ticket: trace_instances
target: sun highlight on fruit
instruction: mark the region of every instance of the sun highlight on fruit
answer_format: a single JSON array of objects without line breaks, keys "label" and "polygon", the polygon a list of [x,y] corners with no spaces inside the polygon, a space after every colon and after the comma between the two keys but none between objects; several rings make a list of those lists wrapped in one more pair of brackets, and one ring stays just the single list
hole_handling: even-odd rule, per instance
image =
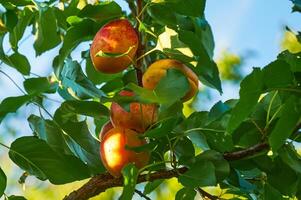
[{"label": "sun highlight on fruit", "polygon": [[136,31],[127,19],[119,19],[110,22],[106,24],[98,31],[93,40],[90,50],[90,56],[95,69],[101,72],[111,74],[120,72],[128,67],[132,62],[135,56],[138,46],[138,35]]},{"label": "sun highlight on fruit", "polygon": [[101,159],[105,167],[111,175],[116,177],[120,177],[122,168],[128,164],[133,163],[137,168],[141,168],[148,164],[149,158],[149,152],[140,152],[138,153],[134,151],[126,149],[126,145],[130,147],[138,147],[146,144],[146,139],[140,139],[138,133],[132,130],[117,127],[110,130],[104,135],[103,139],[100,144],[100,151]]},{"label": "sun highlight on fruit", "polygon": [[171,59],[161,59],[151,64],[146,71],[143,76],[142,83],[143,81],[143,87],[149,89],[155,89],[155,88],[161,79],[162,78],[166,75],[167,69],[171,69],[172,68],[177,69],[183,72],[183,73],[187,78],[189,82],[190,86],[190,90],[187,93],[182,99],[183,101],[187,101],[190,99],[197,93],[198,89],[198,85],[199,83],[197,75],[188,67],[179,61]]}]

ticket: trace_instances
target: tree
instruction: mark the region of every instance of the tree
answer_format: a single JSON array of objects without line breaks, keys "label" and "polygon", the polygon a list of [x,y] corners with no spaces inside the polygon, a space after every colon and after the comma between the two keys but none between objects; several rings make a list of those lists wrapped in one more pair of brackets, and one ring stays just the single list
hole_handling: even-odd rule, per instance
[{"label": "tree", "polygon": [[[255,199],[268,199],[301,198],[301,159],[295,148],[295,144],[300,142],[301,114],[301,76],[300,53],[286,50],[280,53],[275,61],[262,68],[254,68],[251,74],[245,77],[240,84],[240,98],[217,103],[208,111],[194,112],[188,116],[183,114],[183,98],[191,88],[191,82],[181,70],[169,69],[154,89],[142,88],[142,76],[150,64],[160,59],[167,58],[178,60],[195,73],[201,83],[222,93],[222,88],[217,65],[213,59],[214,42],[211,28],[204,15],[205,0],[165,0],[157,1],[127,0],[130,9],[129,13],[124,12],[115,1],[87,3],[79,0],[53,0],[45,1],[23,0],[0,0],[4,10],[0,17],[1,45],[7,36],[12,54],[0,47],[0,58],[5,67],[15,68],[24,78],[23,87],[16,84],[22,94],[18,96],[7,97],[0,103],[0,122],[4,122],[7,115],[15,112],[22,106],[33,106],[28,121],[33,136],[23,136],[15,139],[10,146],[1,142],[2,147],[9,149],[9,158],[24,171],[23,180],[28,176],[33,176],[42,181],[48,180],[53,184],[62,184],[90,178],[88,182],[66,196],[64,200],[87,199],[116,186],[124,186],[120,199],[131,199],[135,192],[145,198],[161,184],[162,180],[176,177],[183,186],[176,194],[176,199],[194,199],[197,192],[203,197],[210,199],[236,198]],[[109,174],[100,160],[98,135],[102,127],[109,119],[110,112],[109,105],[116,102],[127,112],[132,102],[149,103],[159,105],[158,120],[140,135],[148,142],[139,147],[126,147],[128,151],[150,153],[150,160],[147,165],[139,169],[131,163],[122,168],[122,177],[115,177]],[[98,72],[94,69],[89,53],[91,41],[99,29],[109,22],[122,17],[128,19],[135,27],[139,37],[139,45],[131,66],[120,73],[108,74]],[[37,57],[50,49],[59,48],[59,52],[53,59],[53,73],[47,77],[36,76],[31,70],[31,66],[26,56],[20,53],[21,40],[28,29],[35,38],[33,45]],[[50,94],[57,94],[63,101],[53,114],[44,105]],[[0,195],[4,194],[7,178],[4,172],[0,169]],[[209,193],[205,186],[218,186],[224,193],[217,196]],[[72,55],[80,44],[86,44],[79,61]],[[127,55],[130,50],[121,54],[96,53],[101,57],[116,58]],[[301,2],[293,0],[295,12],[301,12]],[[136,184],[146,182],[143,193],[136,189]],[[130,90],[134,95],[125,96],[119,95],[121,90]],[[15,83],[13,76],[0,70],[1,74]],[[14,199],[17,197],[5,195],[5,199]],[[92,132],[90,126],[96,127]]]}]

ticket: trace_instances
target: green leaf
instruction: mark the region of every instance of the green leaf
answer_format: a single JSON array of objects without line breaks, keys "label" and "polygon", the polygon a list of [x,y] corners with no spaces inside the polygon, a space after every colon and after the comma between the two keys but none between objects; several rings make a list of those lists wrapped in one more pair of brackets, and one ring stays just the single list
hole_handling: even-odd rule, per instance
[{"label": "green leaf", "polygon": [[64,87],[69,88],[73,91],[76,97],[84,99],[94,97],[99,97],[97,98],[104,96],[103,92],[96,87],[94,85],[85,75],[81,69],[80,65],[75,61],[67,60],[61,73],[60,78]]},{"label": "green leaf", "polygon": [[166,119],[160,123],[159,124],[156,128],[147,130],[143,135],[146,137],[153,138],[159,138],[164,137],[172,131],[175,126],[176,126],[179,121],[179,118],[177,117],[171,117],[167,119]]},{"label": "green leaf", "polygon": [[180,51],[176,49],[164,48],[163,49],[163,53],[167,55],[170,58],[178,60],[183,62],[184,63],[188,63],[194,61],[194,59],[184,54]]},{"label": "green leaf", "polygon": [[90,177],[88,167],[78,159],[76,157],[63,155],[56,152],[43,140],[30,136],[29,136],[19,138],[12,143],[10,148],[9,155],[10,159],[21,168],[31,174],[42,180],[50,179],[48,180],[54,184],[63,184]]},{"label": "green leaf", "polygon": [[193,23],[194,21],[195,33],[201,38],[202,42],[202,43],[208,55],[211,59],[213,59],[214,49],[215,46],[214,39],[211,27],[210,26],[206,19],[203,17],[196,17],[198,18],[194,18]]},{"label": "green leaf", "polygon": [[210,121],[213,121],[219,119],[224,114],[231,109],[230,108],[230,107],[222,102],[220,101],[218,102],[211,108],[208,116]]},{"label": "green leaf", "polygon": [[212,60],[211,59],[204,45],[203,44],[203,40],[201,36],[201,38],[195,33],[191,31],[187,31],[181,30],[179,32],[179,39],[184,43],[189,46],[194,55],[198,57],[197,61],[198,61],[196,68],[194,70],[198,75],[201,82],[209,86],[210,87],[217,89],[220,93],[222,93],[221,82],[219,78],[219,74],[218,69],[216,63]]},{"label": "green leaf", "polygon": [[292,11],[295,12],[301,12],[301,1],[299,0],[291,0],[294,5],[292,8]]},{"label": "green leaf", "polygon": [[9,198],[5,200],[26,200],[26,198],[22,196],[18,196],[12,195],[8,197]]},{"label": "green leaf", "polygon": [[269,143],[272,148],[272,149],[275,153],[285,142],[290,135],[291,135],[297,124],[300,121],[301,117],[301,113],[300,108],[296,102],[297,98],[293,96],[290,97],[290,98],[286,100],[285,104],[283,105],[281,117],[277,122],[271,133],[269,137]]},{"label": "green leaf", "polygon": [[54,8],[48,7],[39,7],[39,17],[37,21],[37,26],[36,39],[34,43],[34,47],[37,56],[57,46],[61,41],[61,39],[57,29],[57,24],[56,17],[54,12]]},{"label": "green leaf", "polygon": [[143,194],[144,194],[146,195],[151,193],[152,192],[159,186],[164,182],[164,179],[159,179],[155,180],[151,182],[147,182],[147,183],[144,188]]},{"label": "green leaf", "polygon": [[172,4],[171,3],[171,7],[178,13],[187,16],[195,16],[193,17],[203,16],[205,7],[205,0],[187,0],[183,1],[178,1]]},{"label": "green leaf", "polygon": [[93,39],[94,36],[99,29],[100,25],[91,20],[87,19],[85,19],[80,22],[69,28],[68,29],[64,38],[63,44],[59,52],[59,55],[53,60],[54,72],[58,77],[64,64],[64,62],[67,56],[82,42]]},{"label": "green leaf", "polygon": [[46,141],[51,148],[57,152],[67,154],[71,154],[71,153],[65,141],[64,134],[60,128],[54,121],[48,120],[43,119],[35,115],[30,115],[28,119],[29,125],[33,132],[34,130],[34,135],[38,136],[41,139]]},{"label": "green leaf", "polygon": [[[93,137],[89,131],[86,121],[78,122],[69,121],[65,122],[59,122],[64,131],[78,144],[85,150],[93,155],[98,155],[99,153],[99,142],[94,138]],[[58,118],[56,114],[55,117],[56,120]]]},{"label": "green leaf", "polygon": [[266,87],[270,89],[274,89],[284,87],[292,86],[294,78],[292,73],[290,70],[290,65],[284,61],[280,60],[276,60],[268,65],[263,69],[264,77],[264,82]]},{"label": "green leaf", "polygon": [[31,5],[34,3],[30,0],[0,0],[0,3],[10,3],[17,6],[22,6]]},{"label": "green leaf", "polygon": [[[11,8],[7,10],[3,15],[3,21],[5,25],[5,27],[9,30],[7,31],[12,32],[15,26],[17,25],[18,21],[18,17],[16,12]],[[5,2],[1,3],[4,5]]]},{"label": "green leaf", "polygon": [[211,161],[214,165],[215,169],[215,173],[217,181],[219,181],[219,182],[225,179],[229,175],[230,171],[230,166],[229,164],[223,157],[219,152],[212,150],[207,150],[197,156],[196,157],[197,162],[200,160],[204,160]]},{"label": "green leaf", "polygon": [[96,119],[99,119],[109,115],[109,111],[108,108],[98,102],[92,101],[65,101],[60,107],[58,111],[60,112],[59,121],[64,121],[68,120],[78,114],[92,117]]},{"label": "green leaf", "polygon": [[249,75],[241,82],[240,97],[239,101],[233,109],[231,113],[231,117],[229,123],[228,122],[227,132],[229,133],[233,133],[233,131],[250,115],[258,101],[260,95],[263,89],[263,83],[264,79],[262,71],[258,68],[254,68],[253,72]]},{"label": "green leaf", "polygon": [[104,168],[100,159],[99,152],[99,143],[95,136],[97,134],[91,134],[88,128],[87,121],[78,121],[76,116],[72,113],[67,113],[63,110],[59,108],[55,113],[54,118],[55,120],[60,126],[63,130],[65,135],[69,137],[64,137],[71,151],[76,155],[82,160],[87,163],[92,170],[96,173],[96,172],[100,173],[104,171]]},{"label": "green leaf", "polygon": [[101,22],[115,18],[121,17],[123,14],[121,7],[115,2],[113,1],[109,1],[107,2],[103,2],[97,5],[93,5],[89,4],[84,7],[78,14],[79,17],[84,18],[88,18]]},{"label": "green leaf", "polygon": [[130,84],[128,83],[138,84],[136,72],[136,70],[129,70],[125,72],[122,77],[122,80],[124,84],[125,85]]},{"label": "green leaf", "polygon": [[183,174],[180,175],[178,179],[181,184],[186,187],[194,188],[196,187],[211,186],[215,186],[216,184],[215,169],[213,163],[209,161],[203,160],[202,160],[193,164],[188,170],[188,171]]},{"label": "green leaf", "polygon": [[20,107],[31,99],[31,96],[25,95],[23,96],[9,97],[3,100],[0,105],[0,123],[8,113],[13,113],[17,111]]},{"label": "green leaf", "polygon": [[231,151],[233,148],[233,143],[231,135],[227,134],[226,132],[221,126],[222,121],[220,122],[213,123],[201,129],[203,129],[204,130],[200,130],[205,136],[210,149],[214,149],[220,152],[222,152]]},{"label": "green leaf", "polygon": [[18,22],[15,27],[14,27],[12,32],[10,32],[9,36],[9,40],[11,45],[13,49],[17,49],[19,40],[21,39],[27,26],[28,26],[32,19],[34,14],[30,8],[26,7],[25,7],[23,11],[21,12],[20,13],[18,17],[19,17]]},{"label": "green leaf", "polygon": [[189,83],[187,79],[181,71],[174,69],[168,69],[165,76],[159,82],[154,90],[155,95],[159,98],[160,102],[160,103],[164,104],[171,105],[185,96],[185,95],[188,91],[190,87]]},{"label": "green leaf", "polygon": [[123,89],[124,85],[123,81],[121,77],[118,77],[112,80],[107,82],[100,88],[103,92],[108,94],[115,91],[117,92]]},{"label": "green leaf", "polygon": [[201,131],[189,131],[188,136],[189,138],[193,143],[195,145],[201,149],[204,150],[208,150],[210,149],[205,136]]},{"label": "green leaf", "polygon": [[196,195],[196,191],[194,189],[185,187],[185,188],[180,189],[176,194],[175,199],[176,200],[194,200]]},{"label": "green leaf", "polygon": [[122,53],[110,53],[104,52],[101,50],[95,54],[95,57],[99,57],[114,58],[119,58],[125,56],[126,56],[130,53],[133,48],[135,48],[135,44],[134,46],[130,46],[126,52]]},{"label": "green leaf", "polygon": [[150,151],[149,152],[154,150],[157,146],[158,144],[155,142],[150,142],[148,143],[140,146],[134,147],[132,147],[128,145],[125,145],[125,149],[137,152],[137,153],[146,151]]},{"label": "green leaf", "polygon": [[[59,153],[63,153],[69,155],[75,154],[79,158],[85,163],[86,163],[93,174],[96,174],[104,172],[104,168],[100,160],[98,152],[93,154],[88,152],[83,148],[74,140],[61,129],[55,121],[41,119],[39,116],[31,115],[28,119],[31,128],[37,136],[41,139],[45,140],[52,149]],[[87,131],[83,132],[87,134]],[[83,136],[83,140],[85,139]]]},{"label": "green leaf", "polygon": [[280,160],[280,158],[276,158],[274,162],[274,166],[268,166],[271,172],[267,172],[267,183],[268,183],[282,194],[285,195],[293,196],[296,192],[298,188],[298,182],[299,182],[298,178],[298,174],[287,165]]},{"label": "green leaf", "polygon": [[176,144],[174,150],[175,150],[175,154],[181,159],[182,158],[186,159],[189,158],[194,157],[195,153],[195,149],[194,148],[191,140],[190,140],[186,137],[182,137]]},{"label": "green leaf", "polygon": [[124,181],[124,185],[122,194],[119,199],[122,200],[131,200],[134,194],[135,190],[135,188],[138,176],[139,175],[138,170],[135,166],[134,164],[129,164],[123,168],[122,171]]},{"label": "green leaf", "polygon": [[85,68],[87,76],[94,84],[99,84],[113,80],[122,76],[122,73],[110,74],[100,73],[102,72],[96,71],[96,70],[93,65],[91,60],[89,52],[87,56],[85,56],[86,60],[86,68]]},{"label": "green leaf", "polygon": [[154,19],[154,21],[161,25],[166,25],[171,27],[175,27],[176,17],[175,13],[174,13],[173,9],[164,3],[159,3],[157,4],[151,4],[147,9],[148,14]]},{"label": "green leaf", "polygon": [[49,79],[46,77],[40,77],[36,78],[32,78],[26,79],[23,83],[25,89],[28,94],[33,94],[48,93],[55,93],[58,86],[58,84],[57,82],[53,83],[51,83]]},{"label": "green leaf", "polygon": [[[142,103],[160,103],[159,97],[156,96],[153,90],[149,90],[145,88],[139,86],[133,83],[129,83],[125,88],[126,89],[128,89],[134,92],[136,96],[132,98],[132,102],[135,99]],[[119,100],[124,100],[128,102],[130,102],[131,98],[127,97],[125,97],[115,96],[114,99],[111,100],[116,101],[119,103],[120,103]]]},{"label": "green leaf", "polygon": [[268,183],[264,185],[264,199],[267,200],[281,200],[283,199],[281,193],[274,188],[270,185]]},{"label": "green leaf", "polygon": [[6,187],[7,182],[7,178],[5,174],[1,168],[0,169],[0,197],[3,195]]},{"label": "green leaf", "polygon": [[233,140],[235,144],[236,145],[240,147],[247,148],[254,145],[258,144],[261,141],[262,135],[252,122],[244,122],[233,132],[232,137],[233,135]]},{"label": "green leaf", "polygon": [[290,66],[291,71],[296,72],[301,72],[300,63],[301,65],[301,53],[299,52],[300,53],[295,53],[295,54],[290,52],[287,50],[285,51],[284,51],[278,55],[278,59],[285,60],[283,61],[287,62]]},{"label": "green leaf", "polygon": [[301,173],[301,157],[296,151],[292,145],[284,145],[279,151],[279,155],[283,162],[287,164],[289,166],[294,170],[299,173]]},{"label": "green leaf", "polygon": [[23,55],[17,52],[15,52],[15,53],[11,55],[7,58],[9,63],[8,64],[12,67],[13,67],[18,70],[18,71],[24,75],[29,75],[30,71],[30,64],[26,57],[26,56]]}]

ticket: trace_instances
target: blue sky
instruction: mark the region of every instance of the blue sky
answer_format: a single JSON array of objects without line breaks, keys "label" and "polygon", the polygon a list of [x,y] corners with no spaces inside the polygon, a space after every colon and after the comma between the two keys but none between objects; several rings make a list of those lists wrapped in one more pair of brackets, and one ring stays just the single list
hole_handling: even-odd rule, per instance
[{"label": "blue sky", "polygon": [[217,57],[221,50],[227,49],[234,53],[243,55],[249,51],[254,51],[257,55],[254,57],[249,59],[246,67],[248,73],[254,65],[261,67],[275,59],[280,50],[280,41],[283,35],[283,30],[286,25],[290,27],[294,30],[301,30],[301,14],[291,12],[292,3],[288,0],[211,0],[207,0],[206,10],[205,12],[207,19],[211,25],[214,34],[216,47],[215,54]]}]

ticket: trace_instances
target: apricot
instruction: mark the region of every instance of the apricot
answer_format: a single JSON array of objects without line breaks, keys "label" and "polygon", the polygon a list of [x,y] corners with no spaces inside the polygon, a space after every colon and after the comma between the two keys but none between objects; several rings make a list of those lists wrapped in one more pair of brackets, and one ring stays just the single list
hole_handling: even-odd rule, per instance
[{"label": "apricot", "polygon": [[144,74],[142,79],[143,85],[144,88],[151,89],[155,89],[155,88],[159,82],[166,74],[167,69],[171,69],[172,68],[177,69],[183,72],[183,73],[187,78],[189,82],[190,86],[190,89],[182,99],[183,101],[187,101],[190,99],[197,93],[198,89],[198,78],[196,74],[188,67],[179,61],[171,59],[161,59],[151,64],[148,68]]},{"label": "apricot", "polygon": [[[98,31],[93,40],[90,50],[90,56],[95,69],[101,72],[110,74],[119,72],[127,68],[129,64],[131,64],[133,59],[135,56],[138,46],[138,35],[136,31],[127,19],[119,19],[110,22],[106,24]],[[101,55],[96,55],[100,52],[112,55],[114,55],[110,57]],[[119,56],[124,53],[127,53],[127,55]]]},{"label": "apricot", "polygon": [[102,141],[104,136],[107,132],[113,128],[114,128],[111,122],[112,121],[109,121],[107,122],[103,125],[101,130],[99,136],[100,141]]},{"label": "apricot", "polygon": [[[151,125],[157,120],[158,116],[157,110],[158,110],[156,105],[154,104],[144,104],[136,102],[134,102],[130,103],[130,107],[129,112],[128,112],[121,107],[118,103],[114,102],[111,105],[111,121],[114,127],[121,127],[134,130],[141,133],[143,132]],[[132,92],[123,90],[119,94],[122,96],[132,96],[135,94]]]},{"label": "apricot", "polygon": [[107,132],[104,137],[100,144],[100,151],[101,159],[105,167],[111,175],[116,177],[120,177],[122,168],[128,164],[133,163],[137,168],[141,168],[148,164],[149,158],[149,152],[140,152],[138,153],[134,151],[126,149],[126,145],[130,147],[138,147],[146,144],[146,139],[140,139],[138,133],[132,130],[116,127]]}]

